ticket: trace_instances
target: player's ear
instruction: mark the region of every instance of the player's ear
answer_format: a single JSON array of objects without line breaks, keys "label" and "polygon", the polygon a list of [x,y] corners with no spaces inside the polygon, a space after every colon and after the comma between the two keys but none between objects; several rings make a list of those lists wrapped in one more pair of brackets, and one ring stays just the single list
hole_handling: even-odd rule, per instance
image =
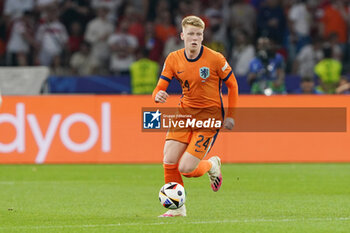
[{"label": "player's ear", "polygon": [[184,35],[182,31],[180,34],[181,41],[182,40],[184,40]]}]

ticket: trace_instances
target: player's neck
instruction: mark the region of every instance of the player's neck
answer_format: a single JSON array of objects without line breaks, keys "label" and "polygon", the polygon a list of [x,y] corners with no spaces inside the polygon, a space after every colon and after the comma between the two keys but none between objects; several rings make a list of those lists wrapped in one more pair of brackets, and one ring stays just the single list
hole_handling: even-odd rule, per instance
[{"label": "player's neck", "polygon": [[197,58],[201,50],[201,46],[199,49],[195,50],[185,49],[186,57],[189,59],[193,59]]}]

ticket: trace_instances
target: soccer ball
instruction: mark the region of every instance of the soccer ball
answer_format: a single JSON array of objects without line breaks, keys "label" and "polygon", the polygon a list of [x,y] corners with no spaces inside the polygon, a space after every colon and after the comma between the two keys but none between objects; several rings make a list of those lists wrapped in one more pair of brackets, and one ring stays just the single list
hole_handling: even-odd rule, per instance
[{"label": "soccer ball", "polygon": [[166,208],[171,209],[177,209],[181,207],[185,202],[185,191],[183,186],[182,185],[175,182],[171,182],[166,184],[160,189],[159,196],[160,203]]}]

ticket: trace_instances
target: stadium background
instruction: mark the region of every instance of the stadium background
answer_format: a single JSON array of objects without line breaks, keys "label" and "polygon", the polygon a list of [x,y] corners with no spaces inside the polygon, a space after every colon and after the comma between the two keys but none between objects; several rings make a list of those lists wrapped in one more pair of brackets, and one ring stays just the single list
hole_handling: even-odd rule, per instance
[{"label": "stadium background", "polygon": [[[155,85],[164,59],[169,52],[182,47],[178,34],[182,17],[191,14],[200,15],[206,23],[205,45],[222,53],[226,56],[237,77],[240,95],[239,107],[269,107],[344,108],[347,112],[349,85],[347,79],[349,59],[348,52],[349,45],[348,34],[350,1],[299,1],[295,0],[237,1],[169,1],[77,0],[57,1],[29,0],[22,4],[18,1],[1,1],[1,53],[0,85],[4,101],[1,109],[2,123],[0,127],[1,156],[0,163],[56,163],[161,162],[163,133],[144,133],[141,129],[141,107],[156,107],[149,96]],[[326,132],[322,127],[314,132],[250,132],[222,133],[212,153],[224,154],[224,162],[262,162],[349,161],[346,142],[350,138],[348,131],[349,114],[337,123],[343,124],[343,130]],[[282,54],[284,62],[280,67],[283,73],[283,89],[270,96],[258,95],[249,95],[251,86],[248,77],[252,71],[249,64],[254,57],[260,58],[257,42],[259,37],[268,37],[271,41],[274,54]],[[333,86],[331,90],[322,90],[319,76],[314,67],[324,59],[325,47],[332,49],[332,59],[343,65],[341,73],[329,75]],[[181,93],[181,86],[174,80],[167,91],[176,95]],[[177,101],[175,96],[164,107],[176,106]],[[102,104],[109,105],[103,119]],[[238,143],[233,147],[227,142]],[[103,143],[107,143],[109,147],[102,147]],[[254,141],[255,147],[248,146]],[[65,135],[61,126],[65,126]],[[228,92],[224,85],[223,92]]]}]

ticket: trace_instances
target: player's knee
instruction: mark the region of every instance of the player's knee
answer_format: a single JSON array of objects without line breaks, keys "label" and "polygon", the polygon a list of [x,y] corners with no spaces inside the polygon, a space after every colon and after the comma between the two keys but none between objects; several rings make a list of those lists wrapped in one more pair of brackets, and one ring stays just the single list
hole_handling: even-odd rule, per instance
[{"label": "player's knee", "polygon": [[164,157],[163,162],[163,164],[177,164],[177,161],[176,160],[168,159]]},{"label": "player's knee", "polygon": [[194,169],[195,171],[195,167],[192,166],[188,164],[180,163],[178,169],[180,173],[189,173],[193,171]]},{"label": "player's knee", "polygon": [[164,153],[163,162],[165,164],[176,164],[178,163],[177,158],[176,156],[172,156],[170,152],[169,154],[169,150],[164,149]]}]

